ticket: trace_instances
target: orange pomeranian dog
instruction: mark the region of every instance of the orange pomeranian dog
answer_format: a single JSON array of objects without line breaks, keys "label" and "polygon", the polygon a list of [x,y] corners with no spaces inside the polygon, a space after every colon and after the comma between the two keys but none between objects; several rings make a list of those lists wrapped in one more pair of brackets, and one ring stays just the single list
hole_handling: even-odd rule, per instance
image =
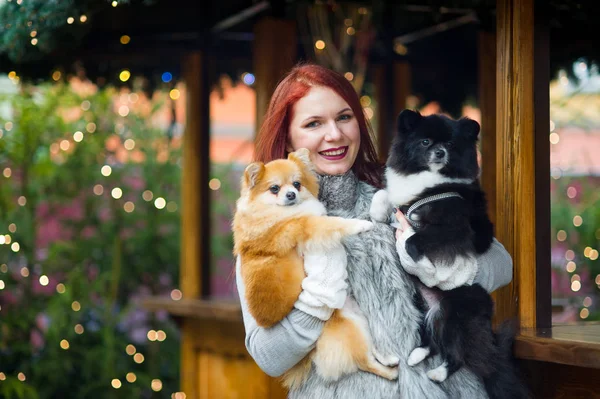
[{"label": "orange pomeranian dog", "polygon": [[[288,159],[277,160],[264,164],[256,161],[246,168],[242,182],[242,189],[233,223],[234,241],[234,254],[240,257],[241,266],[240,270],[249,311],[261,327],[269,327],[280,321],[290,313],[302,290],[302,282],[305,277],[303,254],[313,251],[326,251],[336,248],[343,248],[341,242],[342,238],[372,229],[373,225],[369,221],[326,216],[326,210],[318,200],[318,181],[311,164],[308,150],[302,149],[289,154]],[[336,380],[345,374],[364,370],[391,380],[398,378],[397,363],[397,358],[380,356],[373,346],[366,318],[352,299],[348,298],[342,309],[336,310],[326,323],[314,350],[283,376],[283,384],[289,388],[303,384],[314,362],[318,374],[329,380]]]}]

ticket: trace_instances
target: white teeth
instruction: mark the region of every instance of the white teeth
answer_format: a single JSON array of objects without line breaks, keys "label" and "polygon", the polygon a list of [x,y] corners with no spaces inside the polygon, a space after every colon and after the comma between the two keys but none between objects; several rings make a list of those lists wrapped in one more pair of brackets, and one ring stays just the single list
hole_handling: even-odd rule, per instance
[{"label": "white teeth", "polygon": [[345,153],[346,149],[344,148],[342,149],[341,149],[333,151],[324,151],[320,153],[327,156],[333,156],[340,155],[344,153]]}]

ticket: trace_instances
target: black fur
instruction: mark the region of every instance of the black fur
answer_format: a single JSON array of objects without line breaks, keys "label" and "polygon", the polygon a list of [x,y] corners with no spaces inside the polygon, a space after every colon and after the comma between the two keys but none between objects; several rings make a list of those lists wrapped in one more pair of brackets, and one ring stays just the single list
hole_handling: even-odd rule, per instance
[{"label": "black fur", "polygon": [[[476,148],[479,126],[477,122],[467,119],[455,120],[439,115],[423,117],[416,112],[405,110],[398,117],[398,134],[392,146],[386,167],[396,173],[405,176],[431,170],[446,178],[469,179],[471,183],[443,183],[424,189],[417,198],[406,204],[395,204],[405,213],[414,202],[432,195],[447,192],[458,192],[462,198],[453,197],[429,203],[416,211],[420,225],[406,242],[407,253],[416,261],[426,256],[435,264],[442,262],[452,263],[459,256],[480,254],[488,250],[493,240],[493,226],[488,216],[485,196],[477,181],[479,173]],[[431,355],[439,353],[447,366],[449,376],[465,365],[482,379],[490,398],[526,398],[527,393],[512,363],[511,352],[513,333],[507,324],[494,333],[492,328],[493,302],[489,294],[480,286],[476,284],[445,291],[423,287],[431,295],[439,300],[439,309],[432,308],[428,324],[423,317],[421,328],[421,347],[429,347]],[[416,298],[416,304],[423,305],[423,299]]]}]

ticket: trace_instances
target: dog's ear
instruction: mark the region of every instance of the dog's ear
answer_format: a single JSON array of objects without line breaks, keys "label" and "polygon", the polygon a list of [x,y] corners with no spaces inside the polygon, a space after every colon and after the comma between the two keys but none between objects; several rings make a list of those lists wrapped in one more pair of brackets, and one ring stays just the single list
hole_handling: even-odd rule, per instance
[{"label": "dog's ear", "polygon": [[397,130],[400,135],[406,135],[413,131],[418,125],[421,121],[423,117],[418,111],[408,110],[410,109],[404,109],[399,115],[397,121]]},{"label": "dog's ear", "polygon": [[460,131],[467,137],[472,140],[476,141],[478,137],[480,131],[480,127],[479,123],[474,120],[464,117],[459,120],[460,126]]},{"label": "dog's ear", "polygon": [[250,189],[255,186],[260,179],[264,173],[265,167],[262,162],[255,162],[248,165],[245,170],[244,175],[244,184],[247,189]]},{"label": "dog's ear", "polygon": [[288,154],[288,159],[298,163],[312,171],[313,169],[313,165],[310,159],[310,151],[305,148],[301,148],[297,150]]}]

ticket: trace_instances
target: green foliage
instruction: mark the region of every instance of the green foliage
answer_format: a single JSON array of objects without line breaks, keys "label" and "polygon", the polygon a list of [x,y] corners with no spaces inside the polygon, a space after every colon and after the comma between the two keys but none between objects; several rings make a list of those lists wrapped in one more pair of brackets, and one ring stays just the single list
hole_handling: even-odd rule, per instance
[{"label": "green foliage", "polygon": [[[11,239],[0,247],[0,369],[6,379],[0,382],[0,398],[68,398],[165,397],[178,390],[179,340],[177,328],[166,315],[144,312],[139,300],[148,295],[168,295],[178,280],[179,242],[180,149],[163,129],[152,127],[149,120],[162,104],[152,104],[153,110],[145,113],[130,112],[125,118],[115,112],[116,91],[112,89],[79,94],[66,84],[33,87],[22,86],[19,93],[0,98],[0,107],[9,105],[10,115],[0,115],[0,234]],[[124,350],[131,343],[145,360],[139,364]],[[145,336],[151,330],[164,332],[167,339],[151,341]],[[153,393],[150,382],[155,379],[162,381],[162,391]],[[136,373],[136,382],[130,383],[125,379],[128,372]],[[119,379],[122,385],[118,390],[110,386],[113,379]],[[129,150],[124,148],[125,140],[133,140],[135,147]],[[100,170],[108,164],[111,174],[105,177]],[[27,378],[22,382],[18,378],[20,372]]]}]

